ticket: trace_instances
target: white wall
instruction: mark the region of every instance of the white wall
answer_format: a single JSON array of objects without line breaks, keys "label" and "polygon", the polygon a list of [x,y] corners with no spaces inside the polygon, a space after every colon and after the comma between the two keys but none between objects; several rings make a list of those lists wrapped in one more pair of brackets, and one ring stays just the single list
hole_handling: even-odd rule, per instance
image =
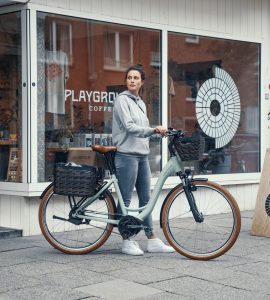
[{"label": "white wall", "polygon": [[268,4],[268,0],[31,0],[30,3],[40,4],[46,6],[56,7],[84,12],[94,13],[100,15],[114,17],[129,20],[146,21],[144,22],[162,24],[181,28],[204,31],[211,33],[221,33],[227,35],[232,35],[253,38],[264,38],[267,34],[267,24]]}]

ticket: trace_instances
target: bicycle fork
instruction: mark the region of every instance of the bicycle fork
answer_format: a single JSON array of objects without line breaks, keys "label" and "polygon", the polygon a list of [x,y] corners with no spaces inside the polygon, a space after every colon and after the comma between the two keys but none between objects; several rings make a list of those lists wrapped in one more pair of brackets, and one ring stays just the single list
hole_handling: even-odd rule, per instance
[{"label": "bicycle fork", "polygon": [[[186,168],[185,173],[181,172],[177,172],[178,177],[179,176],[183,186],[183,189],[184,191],[189,204],[190,209],[193,215],[194,219],[197,223],[201,223],[204,221],[204,217],[202,213],[200,212],[199,212],[194,196],[192,192],[197,190],[196,186],[192,183],[192,179],[189,178],[190,174],[191,174],[191,170],[187,169]],[[205,181],[208,179],[199,179]]]}]

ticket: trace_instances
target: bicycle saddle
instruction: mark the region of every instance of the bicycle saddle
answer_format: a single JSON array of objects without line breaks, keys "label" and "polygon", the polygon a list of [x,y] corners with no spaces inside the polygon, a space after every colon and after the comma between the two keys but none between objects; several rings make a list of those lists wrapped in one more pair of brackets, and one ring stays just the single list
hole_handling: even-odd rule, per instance
[{"label": "bicycle saddle", "polygon": [[117,151],[117,148],[114,146],[103,146],[94,144],[91,146],[94,151],[104,154],[105,153],[112,152],[110,151],[115,152]]}]

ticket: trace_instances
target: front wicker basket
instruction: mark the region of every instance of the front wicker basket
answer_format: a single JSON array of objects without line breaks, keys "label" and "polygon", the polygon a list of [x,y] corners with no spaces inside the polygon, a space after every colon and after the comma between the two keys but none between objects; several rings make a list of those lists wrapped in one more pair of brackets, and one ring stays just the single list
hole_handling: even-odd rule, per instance
[{"label": "front wicker basket", "polygon": [[187,137],[183,138],[175,138],[174,141],[174,146],[182,161],[188,161],[201,160],[203,155],[204,150],[205,142],[204,138],[190,137]]},{"label": "front wicker basket", "polygon": [[79,196],[84,197],[90,197],[94,195],[96,191],[97,184],[98,178],[98,172],[96,167],[86,165],[76,166],[71,166],[64,163],[57,163],[55,168],[54,191],[56,194],[65,195]]}]

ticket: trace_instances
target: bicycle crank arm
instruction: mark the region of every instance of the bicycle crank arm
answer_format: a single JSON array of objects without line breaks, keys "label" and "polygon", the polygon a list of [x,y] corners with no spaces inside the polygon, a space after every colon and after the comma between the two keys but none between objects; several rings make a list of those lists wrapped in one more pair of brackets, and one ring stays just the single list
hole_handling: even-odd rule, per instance
[{"label": "bicycle crank arm", "polygon": [[69,222],[76,225],[82,224],[82,219],[76,218],[71,217],[71,218],[68,219],[60,217],[53,215],[53,219],[56,219]]},{"label": "bicycle crank arm", "polygon": [[60,217],[53,215],[53,219],[57,219],[65,221],[70,221],[68,219]]}]

